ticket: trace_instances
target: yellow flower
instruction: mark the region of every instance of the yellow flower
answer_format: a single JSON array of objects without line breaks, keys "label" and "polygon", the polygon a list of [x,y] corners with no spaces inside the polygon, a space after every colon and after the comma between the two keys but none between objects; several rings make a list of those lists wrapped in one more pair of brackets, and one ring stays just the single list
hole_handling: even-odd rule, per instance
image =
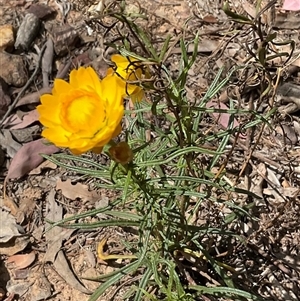
[{"label": "yellow flower", "polygon": [[120,133],[121,127],[120,123],[124,113],[123,98],[123,91],[119,86],[114,77],[106,77],[101,81],[95,71],[90,67],[81,67],[77,70],[70,71],[70,83],[60,79],[55,79],[52,94],[46,94],[41,96],[41,104],[36,108],[40,115],[39,120],[45,127],[41,135],[54,144],[59,147],[67,147],[75,154],[80,154],[90,150],[99,153],[102,151],[103,146]]},{"label": "yellow flower", "polygon": [[119,86],[124,89],[124,96],[130,96],[133,101],[139,101],[143,99],[144,95],[144,91],[139,85],[127,83],[129,81],[139,81],[145,78],[149,78],[149,71],[144,71],[142,66],[139,61],[133,58],[128,58],[118,54],[111,56],[111,60],[115,63],[116,67],[114,71],[112,68],[108,69],[108,75],[116,76]]},{"label": "yellow flower", "polygon": [[127,143],[123,141],[111,147],[110,146],[109,153],[111,157],[114,161],[122,164],[123,165],[128,163],[132,161],[133,159],[133,153],[130,147]]}]

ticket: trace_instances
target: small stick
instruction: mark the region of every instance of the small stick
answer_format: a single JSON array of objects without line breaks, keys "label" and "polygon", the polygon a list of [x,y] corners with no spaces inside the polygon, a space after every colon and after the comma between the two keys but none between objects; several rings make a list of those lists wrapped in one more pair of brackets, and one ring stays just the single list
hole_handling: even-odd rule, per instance
[{"label": "small stick", "polygon": [[33,73],[27,82],[23,87],[13,102],[9,107],[7,111],[0,121],[0,129],[6,119],[11,113],[15,107],[23,93],[24,93],[31,83],[35,77],[40,67],[41,61],[42,61],[43,53],[46,47],[46,43],[41,49],[38,57],[38,61],[35,69]]}]

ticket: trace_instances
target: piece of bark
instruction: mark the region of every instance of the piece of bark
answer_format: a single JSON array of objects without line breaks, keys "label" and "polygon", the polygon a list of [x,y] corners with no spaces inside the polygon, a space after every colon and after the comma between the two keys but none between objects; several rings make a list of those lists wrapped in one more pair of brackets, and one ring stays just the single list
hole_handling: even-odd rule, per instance
[{"label": "piece of bark", "polygon": [[26,14],[18,30],[16,39],[15,46],[16,49],[20,48],[26,50],[28,50],[31,44],[39,33],[40,25],[40,19],[35,15],[31,13],[27,13],[29,14]]}]

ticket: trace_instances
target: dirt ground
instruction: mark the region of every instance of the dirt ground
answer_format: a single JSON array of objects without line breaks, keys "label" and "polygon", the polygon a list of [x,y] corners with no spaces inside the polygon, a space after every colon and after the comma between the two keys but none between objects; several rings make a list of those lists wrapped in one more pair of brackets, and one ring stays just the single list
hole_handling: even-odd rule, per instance
[{"label": "dirt ground", "polygon": [[[34,301],[47,299],[55,301],[78,300],[84,301],[89,299],[89,294],[97,288],[99,284],[85,279],[109,273],[125,261],[119,260],[108,263],[97,258],[96,243],[109,236],[106,246],[108,253],[124,253],[123,241],[134,240],[134,235],[119,228],[100,229],[96,231],[83,230],[79,231],[55,229],[43,233],[49,226],[45,219],[56,221],[90,209],[103,207],[116,197],[96,187],[94,183],[47,161],[41,166],[20,171],[17,166],[12,170],[9,165],[21,146],[38,138],[42,128],[37,124],[35,115],[29,114],[36,106],[38,98],[34,93],[41,89],[48,89],[42,83],[41,73],[28,86],[18,105],[10,115],[16,117],[27,116],[19,126],[5,127],[1,140],[2,149],[0,158],[3,163],[0,174],[2,182],[1,191],[5,188],[9,200],[2,195],[0,202],[1,213],[0,246],[0,300],[19,300]],[[261,196],[262,200],[256,203],[254,213],[257,220],[242,220],[233,230],[248,236],[248,249],[240,245],[228,246],[232,257],[227,259],[231,265],[247,272],[239,278],[245,290],[250,289],[266,300],[300,301],[300,264],[299,251],[300,241],[299,226],[300,222],[299,205],[299,137],[300,133],[299,114],[300,106],[297,90],[299,79],[299,44],[298,31],[299,15],[291,13],[288,19],[278,4],[263,14],[264,27],[275,28],[280,41],[295,39],[296,44],[291,63],[282,70],[277,96],[273,99],[279,113],[271,120],[272,126],[263,128],[259,140],[248,140],[238,147],[228,160],[226,168],[230,182],[237,182],[240,188],[247,189]],[[199,99],[211,84],[218,70],[223,66],[225,72],[235,65],[240,65],[247,60],[247,46],[252,49],[259,47],[253,39],[233,25],[221,8],[222,1],[202,0],[126,0],[126,10],[131,13],[142,12],[148,19],[139,23],[146,29],[155,45],[161,46],[168,34],[175,40],[183,31],[192,53],[195,33],[199,32],[200,39],[196,62],[189,72],[190,78],[186,87],[188,96],[192,100]],[[101,74],[102,66],[98,59],[105,50],[103,46],[104,27],[94,21],[100,3],[108,5],[113,1],[66,0],[32,1],[10,0],[0,4],[0,25],[11,25],[18,29],[25,15],[33,4],[42,4],[46,6],[34,8],[34,13],[44,15],[33,42],[40,50],[52,32],[56,54],[52,74],[68,74],[63,68],[69,64],[76,66],[79,62],[92,65]],[[227,106],[231,97],[239,99],[241,108],[253,108],[261,74],[254,69],[247,74],[238,73],[225,92],[218,97]],[[13,100],[26,83],[17,84],[22,76],[28,81],[38,58],[37,49],[32,43],[27,49],[14,49],[11,44],[5,51],[24,58],[24,67],[18,68],[17,77],[9,86],[7,94]],[[106,296],[98,300],[121,300],[124,294],[139,277],[128,278],[119,286],[108,289]],[[237,12],[251,15],[255,14],[255,7],[251,1],[231,1],[232,6]],[[180,47],[175,42],[169,57],[169,68],[175,75],[179,67]],[[9,70],[8,75],[15,72],[9,60],[0,67]],[[105,165],[107,159],[86,154],[86,158],[93,157]],[[212,216],[204,215],[200,218],[216,222]],[[4,237],[10,235],[15,238],[9,242],[3,241]],[[4,184],[9,169],[10,180]],[[236,29],[236,35],[228,34]],[[24,257],[13,257],[21,253]],[[263,110],[264,103],[258,108]]]}]

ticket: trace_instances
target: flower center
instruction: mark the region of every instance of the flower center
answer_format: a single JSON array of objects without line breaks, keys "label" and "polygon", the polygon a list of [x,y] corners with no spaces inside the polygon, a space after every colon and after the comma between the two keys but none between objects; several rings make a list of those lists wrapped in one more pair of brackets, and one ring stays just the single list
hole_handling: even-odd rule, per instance
[{"label": "flower center", "polygon": [[69,131],[75,133],[87,131],[93,134],[98,131],[101,125],[105,118],[105,111],[102,103],[98,95],[91,95],[75,95],[68,97],[66,101],[63,104],[61,114],[61,119],[63,123],[65,128]]}]

